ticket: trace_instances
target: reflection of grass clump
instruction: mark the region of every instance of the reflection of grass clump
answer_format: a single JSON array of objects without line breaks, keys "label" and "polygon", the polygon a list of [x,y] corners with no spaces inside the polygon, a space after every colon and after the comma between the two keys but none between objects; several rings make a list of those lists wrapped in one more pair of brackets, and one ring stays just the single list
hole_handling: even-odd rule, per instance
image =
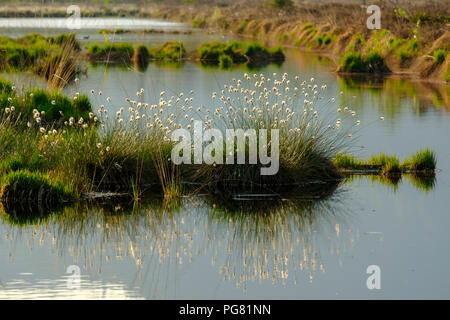
[{"label": "reflection of grass clump", "polygon": [[233,61],[231,57],[227,55],[220,55],[219,58],[219,67],[224,68],[229,68],[233,63]]}]

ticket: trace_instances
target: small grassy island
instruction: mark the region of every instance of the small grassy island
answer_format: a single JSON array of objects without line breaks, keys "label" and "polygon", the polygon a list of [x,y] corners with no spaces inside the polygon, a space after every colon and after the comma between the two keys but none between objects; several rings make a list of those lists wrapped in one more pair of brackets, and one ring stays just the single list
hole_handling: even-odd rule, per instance
[{"label": "small grassy island", "polygon": [[[197,106],[198,117],[205,118],[205,126],[210,128],[221,123],[228,127],[259,131],[265,128],[279,129],[279,169],[275,175],[260,175],[262,164],[189,164],[175,165],[171,160],[171,153],[175,143],[170,140],[170,133],[177,128],[193,129],[186,110],[194,109],[189,104],[192,91],[186,99],[183,93],[169,97],[162,91],[157,105],[139,101],[144,89],[137,93],[138,101],[126,97],[128,109],[122,108],[111,119],[105,106],[112,103],[110,98],[98,96],[106,101],[94,113],[88,96],[77,94],[70,98],[57,91],[33,89],[19,93],[11,82],[0,80],[0,199],[6,209],[26,202],[31,207],[56,205],[95,193],[124,192],[138,200],[146,189],[156,189],[168,200],[177,198],[188,192],[194,192],[190,186],[195,185],[195,191],[203,190],[209,193],[231,194],[237,190],[254,191],[268,190],[280,193],[298,188],[335,188],[348,174],[362,174],[391,176],[404,174],[433,175],[436,167],[436,156],[428,148],[401,162],[396,157],[382,154],[364,161],[346,153],[353,140],[351,130],[360,123],[354,119],[355,112],[351,110],[331,114],[329,108],[321,106],[320,97],[326,86],[319,87],[313,79],[306,81],[283,74],[280,78],[268,79],[261,75],[244,75],[243,80],[235,79],[225,86],[227,92],[212,94],[212,104],[226,105],[212,110]],[[300,102],[297,91],[311,94],[311,99]],[[254,96],[260,97],[260,106],[249,107]],[[244,140],[247,150],[249,140]],[[89,95],[97,95],[93,89]],[[228,105],[232,101],[238,104]],[[270,107],[264,107],[270,101]],[[323,114],[325,121],[318,114]]]},{"label": "small grassy island", "polygon": [[102,45],[94,43],[89,46],[87,56],[90,61],[129,63],[133,62],[138,66],[142,66],[151,61],[163,61],[198,60],[202,65],[217,66],[224,68],[228,68],[233,65],[242,64],[246,64],[251,67],[260,67],[272,63],[281,63],[286,59],[283,50],[280,46],[273,48],[268,48],[256,42],[244,42],[232,41],[227,43],[211,42],[202,44],[199,49],[191,53],[187,53],[182,42],[167,42],[158,47],[150,48],[144,45],[139,45],[135,47],[130,43],[118,43],[112,44],[106,43]]},{"label": "small grassy island", "polygon": [[223,68],[227,68],[234,64],[239,64],[246,63],[250,66],[260,66],[265,65],[271,62],[282,63],[285,58],[283,50],[280,46],[270,49],[255,42],[242,42],[232,41],[228,43],[211,42],[202,44],[200,48],[197,51],[198,58],[203,65],[217,65]]}]

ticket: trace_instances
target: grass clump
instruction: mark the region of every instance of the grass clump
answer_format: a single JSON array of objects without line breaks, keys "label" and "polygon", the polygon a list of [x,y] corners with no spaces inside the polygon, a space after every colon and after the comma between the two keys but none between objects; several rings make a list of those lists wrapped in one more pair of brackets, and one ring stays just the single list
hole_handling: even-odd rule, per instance
[{"label": "grass clump", "polygon": [[378,155],[373,155],[365,161],[360,158],[356,158],[353,154],[337,154],[333,161],[334,165],[341,170],[354,171],[361,171],[369,173],[374,172],[388,175],[395,174],[400,174],[406,172],[434,171],[436,167],[436,158],[434,152],[427,148],[427,149],[418,152],[412,156],[405,159],[402,164],[397,157],[382,153]]},{"label": "grass clump", "polygon": [[313,24],[311,23],[307,23],[303,24],[303,25],[301,29],[303,31],[310,29],[314,28],[313,27]]},{"label": "grass clump", "polygon": [[98,61],[99,60],[103,61],[116,62],[130,62],[132,58],[134,53],[134,49],[132,44],[127,42],[117,43],[112,44],[106,43],[102,45],[96,43],[90,44],[88,48],[88,52],[90,60]]},{"label": "grass clump", "polygon": [[124,42],[125,43],[119,43],[113,44],[105,43],[103,46],[96,43],[92,44],[88,47],[88,55],[90,60],[97,61],[116,62],[127,63],[134,62],[143,65],[149,60],[174,61],[180,60],[186,56],[186,50],[181,42],[165,42],[162,46],[154,48],[148,48],[144,45],[140,45],[134,48],[132,44]]},{"label": "grass clump", "polygon": [[352,51],[347,53],[342,57],[339,69],[339,71],[343,72],[356,73],[386,73],[390,71],[386,65],[383,58],[379,52],[375,51],[370,52],[365,58],[361,53]]},{"label": "grass clump", "polygon": [[318,46],[327,45],[328,45],[332,42],[332,38],[329,34],[324,32],[325,33],[321,33],[317,38],[316,36],[315,40]]},{"label": "grass clump", "polygon": [[445,60],[447,56],[448,53],[447,50],[443,49],[436,49],[433,54],[434,60],[436,64],[442,64]]},{"label": "grass clump", "polygon": [[7,37],[0,37],[0,70],[9,72],[30,70],[43,77],[48,81],[50,86],[54,88],[63,86],[75,78],[76,73],[79,73],[77,56],[80,50],[80,44],[76,39],[75,34],[63,34],[53,37],[46,37],[36,34],[29,34],[16,39],[12,39]]},{"label": "grass clump", "polygon": [[285,58],[283,50],[280,46],[273,48],[267,48],[255,42],[242,42],[232,41],[227,43],[211,42],[202,44],[200,48],[197,51],[198,57],[202,64],[211,65],[220,65],[220,60],[225,61],[224,59],[226,59],[227,65],[230,61],[234,64],[248,63],[252,65],[264,65],[273,62],[277,62],[284,61]]},{"label": "grass clump", "polygon": [[155,48],[150,48],[149,52],[152,59],[167,61],[175,61],[183,59],[186,55],[186,51],[182,42],[165,42],[162,46]]},{"label": "grass clump", "polygon": [[365,72],[366,68],[365,69],[365,64],[363,56],[360,53],[356,52],[348,52],[342,57],[341,61],[340,70],[346,72]]},{"label": "grass clump", "polygon": [[19,170],[10,172],[0,177],[0,199],[10,204],[16,202],[22,202],[29,199],[32,201],[42,202],[56,204],[76,198],[76,194],[73,188],[62,180],[40,172],[31,172],[27,170]]},{"label": "grass clump", "polygon": [[149,59],[150,59],[150,54],[147,47],[144,45],[138,45],[134,50],[133,61],[138,70],[143,70],[147,67]]},{"label": "grass clump", "polygon": [[404,161],[403,165],[407,170],[418,171],[430,171],[435,170],[437,162],[436,158],[435,153],[428,148],[427,147],[424,151],[419,151],[415,154]]},{"label": "grass clump", "polygon": [[372,51],[367,55],[365,60],[367,72],[372,73],[380,73],[389,72],[389,70],[386,65],[383,58],[380,53],[376,51]]},{"label": "grass clump", "polygon": [[41,123],[48,122],[53,123],[58,121],[60,125],[64,120],[69,120],[69,117],[89,119],[89,114],[92,110],[91,104],[86,95],[78,95],[71,99],[62,94],[59,90],[53,90],[49,91],[38,88],[29,90],[19,95],[10,82],[0,78],[0,120],[4,117],[14,120],[19,120],[24,123],[28,122],[38,125]]},{"label": "grass clump", "polygon": [[408,41],[403,45],[398,48],[396,52],[397,57],[399,58],[402,63],[411,58],[418,52],[419,43],[417,39],[413,39]]}]

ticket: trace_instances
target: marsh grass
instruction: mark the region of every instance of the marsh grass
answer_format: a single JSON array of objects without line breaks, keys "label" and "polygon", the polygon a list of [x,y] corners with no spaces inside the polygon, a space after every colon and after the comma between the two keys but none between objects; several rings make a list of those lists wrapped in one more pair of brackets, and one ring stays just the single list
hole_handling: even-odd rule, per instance
[{"label": "marsh grass", "polygon": [[396,50],[396,54],[399,59],[401,63],[404,63],[418,53],[419,45],[419,41],[416,39],[412,39],[407,41]]},{"label": "marsh grass", "polygon": [[150,58],[150,54],[148,48],[144,45],[138,45],[134,50],[134,54],[132,59],[135,66],[139,71],[142,71],[146,69],[148,65],[148,62]]},{"label": "marsh grass", "polygon": [[11,123],[15,121],[19,121],[23,124],[30,123],[37,126],[41,121],[46,122],[51,125],[56,122],[60,124],[71,117],[88,119],[92,108],[91,104],[86,95],[75,95],[73,99],[70,99],[64,95],[58,89],[45,89],[35,88],[19,92],[17,88],[9,81],[0,78],[0,121],[7,119]]},{"label": "marsh grass", "polygon": [[71,185],[61,180],[57,177],[53,177],[48,174],[46,174],[39,172],[31,172],[27,170],[20,170],[16,171],[11,171],[7,174],[3,174],[0,178],[0,198],[3,202],[12,203],[27,201],[49,204],[61,203],[75,198],[76,194]]},{"label": "marsh grass", "polygon": [[425,150],[419,151],[412,156],[407,158],[401,163],[396,155],[389,155],[382,153],[378,155],[373,155],[366,160],[362,160],[361,158],[357,158],[351,154],[337,154],[334,163],[337,168],[347,171],[360,171],[370,173],[381,173],[385,175],[394,175],[404,173],[413,173],[417,174],[429,172],[433,173],[436,167],[436,158],[434,152],[427,148]]},{"label": "marsh grass", "polygon": [[111,44],[107,42],[103,45],[95,43],[90,44],[88,48],[89,59],[92,61],[114,62],[123,63],[129,63],[133,57],[134,51],[133,44],[127,42],[115,43]]},{"label": "marsh grass", "polygon": [[103,45],[95,43],[89,45],[88,50],[88,59],[91,61],[100,61],[108,63],[110,62],[130,64],[132,61],[140,67],[145,67],[149,60],[164,61],[178,61],[184,59],[186,55],[186,51],[182,42],[166,42],[162,45],[158,47],[149,48],[144,45],[139,45],[135,48],[131,43],[126,42],[110,43],[107,40]]},{"label": "marsh grass", "polygon": [[231,41],[227,43],[211,42],[207,43],[203,43],[197,51],[198,58],[202,64],[211,65],[217,65],[227,67],[232,63],[235,64],[240,64],[247,63],[251,66],[262,66],[274,62],[282,62],[285,58],[283,50],[281,47],[267,48],[255,42],[243,42]]},{"label": "marsh grass", "polygon": [[447,56],[448,53],[447,50],[443,49],[436,49],[433,54],[434,60],[436,64],[442,64],[445,60]]},{"label": "marsh grass", "polygon": [[[277,129],[279,133],[279,171],[274,175],[261,175],[261,168],[266,167],[260,163],[254,164],[236,164],[237,150],[240,146],[234,145],[234,164],[218,164],[194,166],[186,168],[191,179],[221,190],[242,189],[258,190],[266,187],[276,189],[283,186],[314,181],[335,181],[341,178],[332,161],[335,154],[349,146],[353,138],[351,134],[355,125],[348,127],[342,127],[338,112],[330,111],[330,107],[334,102],[334,98],[327,101],[321,99],[326,87],[315,84],[313,79],[302,81],[298,77],[290,78],[285,74],[278,76],[274,74],[272,79],[261,74],[251,77],[245,73],[243,80],[234,80],[219,93],[213,95],[212,99],[217,106],[210,117],[205,118],[207,124],[221,129],[225,137],[225,128],[231,129],[254,130],[257,138],[261,129]],[[251,153],[247,138],[244,145],[246,158]],[[267,138],[268,155],[272,152],[271,137]],[[341,115],[349,119],[353,117],[350,109]]]},{"label": "marsh grass", "polygon": [[62,37],[60,38],[56,38],[55,42],[59,44],[61,48],[59,52],[46,59],[41,66],[38,66],[35,72],[44,77],[47,81],[49,89],[62,88],[71,81],[75,79],[76,75],[80,72],[78,64],[79,62],[79,44],[75,39],[75,37]]},{"label": "marsh grass", "polygon": [[158,47],[152,48],[149,49],[150,57],[155,60],[170,61],[176,61],[181,60],[186,57],[186,50],[182,42],[165,42],[164,44]]},{"label": "marsh grass", "polygon": [[410,157],[405,159],[403,165],[404,168],[411,171],[434,171],[436,167],[437,161],[436,156],[434,152],[427,147],[424,151],[419,151]]},{"label": "marsh grass", "polygon": [[360,53],[351,51],[346,53],[341,59],[340,65],[338,71],[342,72],[355,73],[389,73],[390,71],[386,65],[382,56],[378,51],[373,51],[364,56]]},{"label": "marsh grass", "polygon": [[32,33],[16,39],[12,39],[7,37],[0,37],[0,66],[3,71],[11,72],[32,70],[35,73],[45,78],[51,88],[58,88],[63,86],[75,78],[76,73],[80,71],[78,68],[78,55],[81,49],[79,44],[75,37],[75,34],[64,34],[54,37],[45,37],[38,34]]},{"label": "marsh grass", "polygon": [[[113,102],[92,90],[90,98],[77,94],[72,101],[58,92],[36,91],[17,93],[10,82],[0,82],[5,98],[0,101],[5,104],[0,114],[0,176],[6,176],[20,171],[51,178],[71,187],[75,196],[96,192],[121,191],[130,193],[136,203],[149,188],[158,187],[166,200],[178,199],[187,191],[186,184],[191,183],[209,191],[232,194],[240,190],[253,191],[267,190],[278,191],[294,186],[315,184],[322,185],[337,183],[342,179],[340,170],[344,167],[366,166],[360,160],[339,155],[346,152],[352,144],[360,122],[352,110],[338,107],[335,98],[326,98],[326,85],[316,84],[314,78],[304,80],[274,73],[268,76],[262,74],[244,75],[244,79],[235,79],[224,85],[222,91],[212,93],[210,107],[200,106],[195,107],[195,91],[170,96],[161,91],[159,99],[151,104],[143,100],[144,88],[136,93],[137,100],[126,98],[127,109],[123,107],[114,115],[109,114],[107,109]],[[204,130],[215,128],[224,133],[226,129],[254,130],[259,144],[259,131],[277,129],[279,133],[279,170],[273,175],[261,176],[261,169],[267,166],[261,163],[249,164],[250,149],[249,140],[245,139],[242,145],[234,144],[234,164],[206,163],[195,165],[188,164],[176,165],[171,161],[173,143],[170,139],[172,131],[182,128],[192,132],[192,124],[196,119],[202,121]],[[389,175],[398,171],[399,163],[394,156],[382,155],[369,159],[370,166]],[[418,154],[408,162],[408,168],[421,168],[429,166],[430,151]],[[238,148],[245,148],[246,164],[236,164]],[[276,149],[272,143],[273,139],[270,133],[266,142],[269,155]],[[10,104],[24,98],[29,104],[13,108]],[[90,111],[90,99],[100,107],[94,112]],[[23,118],[32,106],[39,108],[31,111],[30,119]],[[206,140],[201,147],[208,145]]]}]

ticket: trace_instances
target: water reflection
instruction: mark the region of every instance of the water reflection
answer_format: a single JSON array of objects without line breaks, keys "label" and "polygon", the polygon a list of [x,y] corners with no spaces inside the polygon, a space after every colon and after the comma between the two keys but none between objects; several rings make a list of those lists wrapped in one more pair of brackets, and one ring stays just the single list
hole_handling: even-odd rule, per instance
[{"label": "water reflection", "polygon": [[436,180],[435,174],[423,175],[412,174],[396,175],[360,175],[356,174],[354,175],[349,175],[345,177],[344,183],[352,183],[356,180],[364,180],[369,181],[373,184],[386,186],[395,193],[398,191],[398,187],[402,184],[404,180],[408,180],[417,190],[422,191],[426,194],[432,191],[435,186]]},{"label": "water reflection", "polygon": [[410,102],[416,114],[420,115],[426,112],[431,108],[441,107],[450,112],[450,87],[429,82],[419,81],[415,82],[397,77],[377,77],[355,76],[338,76],[339,85],[346,95],[343,96],[342,104],[350,104],[360,106],[358,110],[363,111],[365,105],[369,104],[377,106],[379,110],[392,119],[399,115],[399,110]]},{"label": "water reflection", "polygon": [[315,272],[325,272],[318,243],[325,238],[329,252],[338,254],[352,246],[357,237],[352,233],[348,211],[341,204],[339,192],[315,199],[308,195],[292,199],[278,198],[270,200],[245,200],[251,195],[239,195],[233,200],[228,202],[205,196],[186,198],[170,206],[161,199],[153,197],[138,204],[127,201],[87,201],[77,203],[31,221],[17,221],[14,216],[2,215],[6,237],[11,244],[10,260],[14,261],[14,243],[26,243],[30,252],[39,247],[46,246],[63,260],[72,260],[84,270],[97,271],[100,275],[103,269],[122,260],[133,260],[135,265],[135,274],[127,285],[146,297],[155,298],[173,296],[171,289],[185,264],[189,264],[196,258],[209,257],[212,265],[224,280],[246,291],[247,282],[268,281],[274,284],[298,283],[298,272],[308,281],[312,282]]}]

